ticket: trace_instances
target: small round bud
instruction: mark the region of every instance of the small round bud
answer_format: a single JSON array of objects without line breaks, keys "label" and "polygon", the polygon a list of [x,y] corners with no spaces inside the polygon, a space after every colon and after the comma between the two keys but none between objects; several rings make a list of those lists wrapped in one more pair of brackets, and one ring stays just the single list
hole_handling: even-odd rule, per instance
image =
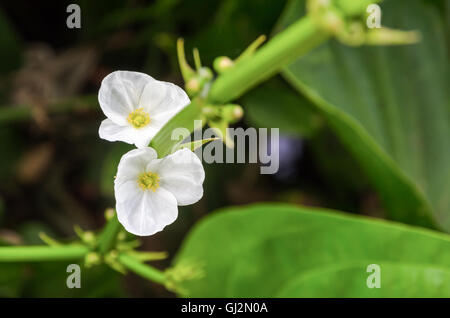
[{"label": "small round bud", "polygon": [[89,243],[93,243],[95,241],[95,237],[94,233],[90,231],[86,231],[83,235],[83,238],[84,242]]},{"label": "small round bud", "polygon": [[117,238],[119,241],[123,241],[125,240],[127,235],[126,234],[125,232],[121,231],[120,233],[119,231]]},{"label": "small round bud", "polygon": [[189,95],[191,96],[197,94],[200,90],[201,87],[200,82],[196,77],[192,77],[186,84],[185,87],[188,94]]},{"label": "small round bud", "polygon": [[100,264],[101,263],[101,259],[98,253],[93,252],[89,252],[91,253],[86,254],[85,259],[85,263],[86,267],[89,267]]},{"label": "small round bud", "polygon": [[321,18],[321,23],[324,28],[324,29],[333,34],[336,34],[340,31],[343,26],[343,20],[340,14],[336,11],[332,10],[329,10],[325,12]]},{"label": "small round bud", "polygon": [[217,73],[222,73],[227,70],[233,67],[234,65],[234,61],[232,61],[229,57],[223,56],[216,58],[213,63],[213,66]]},{"label": "small round bud", "polygon": [[242,118],[244,113],[243,108],[241,106],[237,105],[236,105],[233,110],[232,115],[235,120],[238,120]]},{"label": "small round bud", "polygon": [[106,220],[110,220],[114,217],[115,213],[115,210],[113,208],[109,208],[105,210],[104,216]]},{"label": "small round bud", "polygon": [[206,67],[202,67],[198,72],[198,73],[201,78],[206,80],[209,81],[213,78],[213,73],[210,69]]},{"label": "small round bud", "polygon": [[344,43],[351,46],[358,46],[364,44],[365,40],[365,35],[364,28],[362,24],[358,22],[353,22],[349,24],[345,30],[344,28],[339,32],[338,37],[339,40]]},{"label": "small round bud", "polygon": [[113,259],[116,259],[118,256],[119,255],[117,251],[116,250],[112,250],[108,255]]},{"label": "small round bud", "polygon": [[222,114],[223,118],[227,120],[230,123],[235,123],[239,121],[243,116],[244,112],[242,107],[240,105],[234,104],[230,104],[222,107]]}]

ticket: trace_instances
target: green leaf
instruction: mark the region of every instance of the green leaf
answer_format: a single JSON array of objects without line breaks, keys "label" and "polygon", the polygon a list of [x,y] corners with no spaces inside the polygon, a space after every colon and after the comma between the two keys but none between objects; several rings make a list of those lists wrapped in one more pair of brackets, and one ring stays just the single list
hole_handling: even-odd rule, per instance
[{"label": "green leaf", "polygon": [[[367,262],[358,264],[348,264],[340,267],[336,266],[331,266],[322,268],[307,275],[303,275],[295,278],[283,288],[277,295],[277,297],[317,297],[392,297],[415,297],[422,295],[425,297],[444,297],[450,294],[450,272],[449,268],[435,267],[431,265],[391,264],[387,262],[383,264],[380,288],[361,288],[370,273],[366,272],[367,266]],[[331,284],[334,288],[328,288]],[[389,289],[384,287],[389,285]]]},{"label": "green leaf", "polygon": [[118,165],[122,156],[126,153],[134,148],[134,145],[130,145],[125,143],[117,143],[111,144],[110,148],[105,155],[101,166],[101,170],[99,184],[100,190],[103,195],[112,197],[114,194],[114,179],[116,175]]},{"label": "green leaf", "polygon": [[24,277],[26,273],[26,267],[22,264],[6,264],[2,263],[0,266],[0,273],[1,271],[0,280],[0,297],[20,297],[20,292],[22,287],[24,283]]},{"label": "green leaf", "polygon": [[252,126],[267,128],[279,128],[281,133],[291,135],[306,137],[311,137],[322,124],[322,120],[309,101],[290,88],[281,80],[276,78],[267,82],[252,90],[241,98],[241,103],[245,109],[245,118]]},{"label": "green leaf", "polygon": [[209,120],[208,124],[214,131],[216,135],[220,136],[220,138],[227,147],[232,148],[234,147],[234,141],[231,137],[228,131],[229,126],[227,121],[223,119],[222,119],[214,121],[213,120]]},{"label": "green leaf", "polygon": [[[385,221],[348,215],[319,209],[280,204],[259,204],[251,206],[225,209],[206,218],[190,232],[176,258],[175,263],[188,262],[203,264],[205,275],[202,279],[185,282],[185,287],[192,297],[249,297],[346,296],[426,297],[431,296],[450,297],[450,254],[446,252],[450,247],[450,237],[440,233]],[[378,264],[381,268],[381,289],[369,289],[365,283],[369,275],[366,270],[369,264]]]},{"label": "green leaf", "polygon": [[[28,275],[25,275],[23,291],[18,295],[21,297],[57,297],[61,298],[72,297],[124,297],[124,290],[121,276],[104,264],[86,269],[80,263],[67,261],[65,262],[48,262],[28,264],[27,271]],[[66,282],[67,278],[70,273],[67,273],[67,266],[72,263],[77,264],[81,266],[81,284],[82,288],[67,288]]]},{"label": "green leaf", "polygon": [[191,150],[192,151],[194,151],[203,145],[209,142],[220,139],[218,138],[206,138],[208,139],[195,140],[195,141],[183,143],[177,146],[174,151],[181,150],[179,149],[187,148]]},{"label": "green leaf", "polygon": [[202,104],[198,101],[194,100],[187,106],[183,109],[176,115],[163,127],[151,141],[150,146],[154,148],[157,152],[160,158],[170,154],[174,146],[182,140],[172,139],[172,134],[175,129],[180,128],[186,128],[192,133],[194,129],[194,121],[201,118],[201,110]]},{"label": "green leaf", "polygon": [[[450,105],[449,101],[447,44],[441,17],[436,7],[418,0],[398,0],[382,2],[382,24],[388,27],[405,30],[419,30],[423,40],[417,45],[386,47],[371,47],[351,48],[332,41],[301,58],[286,68],[284,74],[288,81],[303,94],[311,99],[338,136],[354,155],[381,196],[391,219],[413,224],[450,230]],[[303,10],[304,1],[294,1],[280,24],[286,26],[301,15]]]}]

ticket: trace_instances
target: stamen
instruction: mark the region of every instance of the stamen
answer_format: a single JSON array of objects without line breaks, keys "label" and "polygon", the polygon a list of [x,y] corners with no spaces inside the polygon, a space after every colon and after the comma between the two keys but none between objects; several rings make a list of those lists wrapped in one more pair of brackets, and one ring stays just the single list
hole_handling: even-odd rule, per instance
[{"label": "stamen", "polygon": [[144,111],[143,108],[138,108],[129,114],[127,121],[135,128],[140,128],[144,127],[149,124],[150,120],[150,118],[149,114]]},{"label": "stamen", "polygon": [[146,190],[152,190],[154,193],[159,186],[159,181],[160,181],[159,177],[157,173],[149,172],[144,172],[139,175],[137,181],[140,188],[145,191]]}]

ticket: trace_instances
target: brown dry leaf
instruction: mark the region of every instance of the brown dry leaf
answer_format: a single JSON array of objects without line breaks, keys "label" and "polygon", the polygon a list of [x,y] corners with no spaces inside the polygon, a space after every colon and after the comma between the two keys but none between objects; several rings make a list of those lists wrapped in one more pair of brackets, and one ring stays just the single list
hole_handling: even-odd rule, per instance
[{"label": "brown dry leaf", "polygon": [[32,45],[28,48],[25,54],[25,61],[23,66],[15,75],[13,79],[12,98],[14,104],[32,106],[34,116],[39,125],[43,128],[47,127],[48,123],[45,112],[46,105],[51,102],[58,99],[72,96],[80,92],[82,88],[92,74],[97,64],[98,56],[97,50],[91,47],[84,47],[72,48],[57,54],[46,44],[40,43]]},{"label": "brown dry leaf", "polygon": [[8,244],[13,245],[19,245],[23,244],[22,237],[21,239],[20,235],[13,231],[5,229],[0,229],[0,241],[2,241]]},{"label": "brown dry leaf", "polygon": [[43,174],[48,168],[51,163],[54,152],[54,146],[50,143],[44,143],[34,147],[30,150],[24,154],[24,155],[19,161],[17,167],[17,175],[18,179],[21,183],[30,184],[35,183],[40,180]]}]

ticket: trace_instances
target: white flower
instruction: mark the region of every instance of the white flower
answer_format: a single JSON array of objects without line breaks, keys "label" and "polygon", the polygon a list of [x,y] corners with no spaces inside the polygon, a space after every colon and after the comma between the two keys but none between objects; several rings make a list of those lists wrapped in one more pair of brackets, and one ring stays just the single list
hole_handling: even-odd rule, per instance
[{"label": "white flower", "polygon": [[134,144],[139,148],[147,146],[151,140],[164,125],[169,120],[183,108],[191,102],[185,92],[177,86],[171,83],[156,80],[150,76],[142,73],[125,71],[117,71],[110,74],[103,79],[98,96],[99,103],[103,112],[108,118],[102,121],[99,130],[100,138],[110,141],[123,141],[127,143]]},{"label": "white flower", "polygon": [[203,195],[203,189],[202,185],[205,177],[204,169],[198,157],[191,151],[185,148],[158,160],[156,151],[151,147],[131,150],[122,157],[119,164],[115,184],[116,209],[119,222],[131,233],[142,236],[151,235],[162,230],[165,226],[174,222],[178,214],[178,205],[190,205],[200,200]]}]

